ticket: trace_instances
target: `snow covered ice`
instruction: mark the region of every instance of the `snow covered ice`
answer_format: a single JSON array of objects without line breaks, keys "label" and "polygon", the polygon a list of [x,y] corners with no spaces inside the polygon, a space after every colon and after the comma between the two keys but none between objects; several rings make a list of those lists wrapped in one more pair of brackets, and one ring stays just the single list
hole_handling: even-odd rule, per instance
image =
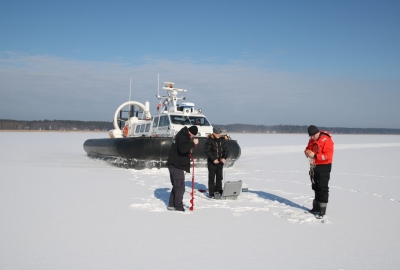
[{"label": "snow covered ice", "polygon": [[[397,269],[400,264],[400,179],[399,164],[400,136],[380,135],[333,135],[335,153],[330,183],[330,199],[324,224],[306,211],[312,204],[313,195],[307,170],[307,162],[303,152],[309,137],[305,134],[232,134],[242,148],[242,155],[232,168],[224,169],[225,181],[241,180],[248,185],[249,191],[239,196],[237,200],[209,200],[197,191],[194,202],[194,211],[179,212],[167,211],[167,203],[171,186],[167,168],[136,170],[117,168],[104,161],[87,158],[82,146],[85,140],[91,138],[105,138],[108,134],[83,132],[0,132],[0,228],[0,269],[223,269]],[[195,188],[207,188],[207,168],[195,168]],[[190,207],[191,175],[187,174],[184,203]]]}]

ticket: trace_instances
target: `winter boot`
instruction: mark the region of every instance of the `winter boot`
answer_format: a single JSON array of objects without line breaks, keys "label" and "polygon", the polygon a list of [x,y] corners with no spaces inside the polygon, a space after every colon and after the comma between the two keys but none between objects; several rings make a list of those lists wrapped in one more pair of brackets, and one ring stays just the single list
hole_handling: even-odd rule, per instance
[{"label": "winter boot", "polygon": [[312,209],[308,210],[309,213],[314,213],[312,214],[316,213],[315,214],[320,212],[320,209],[319,202],[314,199],[313,201],[313,205]]},{"label": "winter boot", "polygon": [[326,214],[327,203],[319,203],[320,210],[317,216],[315,217],[319,219],[325,218],[324,217]]}]

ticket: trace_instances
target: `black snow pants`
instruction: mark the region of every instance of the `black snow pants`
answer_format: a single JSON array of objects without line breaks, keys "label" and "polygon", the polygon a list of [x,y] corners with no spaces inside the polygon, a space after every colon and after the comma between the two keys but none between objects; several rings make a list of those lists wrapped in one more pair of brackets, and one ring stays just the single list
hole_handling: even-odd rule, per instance
[{"label": "black snow pants", "polygon": [[222,163],[218,164],[214,164],[210,162],[208,162],[208,170],[209,174],[208,183],[208,187],[210,196],[214,196],[214,194],[216,191],[221,193],[222,191],[223,170],[223,165]]},{"label": "black snow pants", "polygon": [[185,191],[185,178],[184,171],[173,166],[168,166],[168,167],[170,174],[170,178],[172,186],[172,189],[170,194],[169,203],[168,207],[173,207],[178,210],[180,210],[184,209],[183,204],[183,198]]},{"label": "black snow pants", "polygon": [[313,176],[314,182],[314,184],[312,184],[312,189],[314,190],[315,194],[315,200],[321,203],[328,203],[329,195],[329,188],[328,186],[330,178],[330,174],[332,166],[332,164],[325,164],[321,165],[317,165],[314,169]]}]

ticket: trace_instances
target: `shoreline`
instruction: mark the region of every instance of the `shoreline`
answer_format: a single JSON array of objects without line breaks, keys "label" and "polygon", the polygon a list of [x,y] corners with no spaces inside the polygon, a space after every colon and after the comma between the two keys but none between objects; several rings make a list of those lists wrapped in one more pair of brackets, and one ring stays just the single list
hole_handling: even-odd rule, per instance
[{"label": "shoreline", "polygon": [[[30,132],[35,133],[67,133],[65,132],[72,133],[103,133],[108,135],[108,131],[102,131],[80,130],[75,130],[77,131],[71,130],[0,130],[0,134],[1,132],[8,133],[14,132],[21,133],[26,133]],[[231,133],[223,133],[226,134],[253,134],[274,135],[291,135],[296,134],[307,135],[307,133],[306,132],[302,133],[277,133],[279,132],[274,133],[254,132],[233,132]],[[384,135],[399,136],[400,134],[391,134],[371,133],[361,133],[357,134],[349,133],[330,133],[333,135]]]},{"label": "shoreline", "polygon": [[100,131],[82,130],[0,130],[0,132],[44,132],[42,133],[51,132],[77,132],[75,133],[84,132],[92,132],[97,133],[102,132],[107,133],[109,132],[104,130]]}]

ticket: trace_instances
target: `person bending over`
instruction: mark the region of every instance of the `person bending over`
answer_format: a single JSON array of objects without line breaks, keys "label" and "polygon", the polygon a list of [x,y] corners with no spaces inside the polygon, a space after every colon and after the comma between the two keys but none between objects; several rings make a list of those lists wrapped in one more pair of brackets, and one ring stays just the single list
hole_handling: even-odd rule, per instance
[{"label": "person bending over", "polygon": [[185,190],[185,171],[190,173],[190,154],[192,149],[196,147],[198,143],[198,139],[193,137],[198,134],[198,128],[195,126],[188,127],[190,128],[185,127],[180,130],[176,135],[170,149],[167,165],[169,170],[172,187],[169,200],[168,209],[171,210],[181,211],[185,211],[183,204],[183,198]]}]

